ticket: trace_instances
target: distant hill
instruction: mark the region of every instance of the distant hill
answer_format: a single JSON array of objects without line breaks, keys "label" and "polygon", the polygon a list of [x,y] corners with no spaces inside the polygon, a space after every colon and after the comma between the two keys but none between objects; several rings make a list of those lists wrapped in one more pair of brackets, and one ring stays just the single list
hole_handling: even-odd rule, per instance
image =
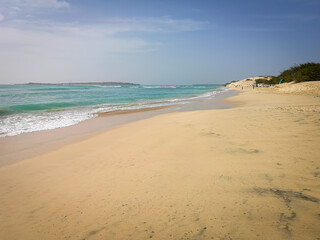
[{"label": "distant hill", "polygon": [[67,83],[44,83],[28,82],[30,83],[22,84],[15,84],[18,85],[99,85],[116,86],[123,86],[127,85],[134,86],[138,86],[141,84],[137,84],[125,82],[85,82]]}]

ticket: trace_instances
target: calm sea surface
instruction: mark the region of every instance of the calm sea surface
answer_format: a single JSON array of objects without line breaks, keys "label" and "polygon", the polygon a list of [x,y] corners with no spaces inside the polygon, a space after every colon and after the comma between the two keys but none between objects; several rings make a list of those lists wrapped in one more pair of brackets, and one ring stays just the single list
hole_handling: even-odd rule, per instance
[{"label": "calm sea surface", "polygon": [[101,112],[107,112],[117,110],[137,109],[141,108],[162,106],[180,103],[186,103],[199,98],[213,97],[218,92],[227,90],[220,85],[165,85],[117,86],[85,85],[0,85],[0,137],[12,136],[27,132],[39,131],[69,126],[94,117]]}]

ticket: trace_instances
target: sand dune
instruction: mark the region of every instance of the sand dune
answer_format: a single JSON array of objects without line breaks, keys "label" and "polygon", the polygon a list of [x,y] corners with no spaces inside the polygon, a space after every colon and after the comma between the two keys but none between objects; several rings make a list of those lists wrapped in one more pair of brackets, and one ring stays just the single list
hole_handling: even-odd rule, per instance
[{"label": "sand dune", "polygon": [[307,95],[320,96],[320,81],[312,81],[314,82],[310,82],[292,83],[286,83],[274,86],[273,89],[278,92],[283,93],[299,94],[303,95]]},{"label": "sand dune", "polygon": [[248,91],[229,99],[238,106],[232,109],[196,111],[165,114],[128,124],[99,134],[90,138],[12,165],[0,168],[0,239],[151,239],[317,239],[320,235],[320,190],[319,186],[320,168],[320,98],[309,96],[299,96]]},{"label": "sand dune", "polygon": [[256,84],[256,80],[259,79],[264,79],[268,80],[272,78],[270,77],[265,77],[261,76],[259,77],[251,77],[247,78],[237,81],[233,82],[229,84],[228,83],[228,87],[232,88],[236,88],[236,87],[240,88],[245,87],[252,87],[253,84]]},{"label": "sand dune", "polygon": [[268,89],[262,88],[258,88],[252,89],[252,85],[256,84],[256,80],[259,79],[270,79],[270,77],[253,77],[234,82],[226,85],[232,89],[240,91],[241,90],[253,90],[256,92],[260,90],[260,91],[269,92],[273,91],[275,93],[281,93],[301,95],[318,96],[320,96],[320,81],[314,81],[306,82],[294,83],[294,82],[278,84],[270,87]]}]

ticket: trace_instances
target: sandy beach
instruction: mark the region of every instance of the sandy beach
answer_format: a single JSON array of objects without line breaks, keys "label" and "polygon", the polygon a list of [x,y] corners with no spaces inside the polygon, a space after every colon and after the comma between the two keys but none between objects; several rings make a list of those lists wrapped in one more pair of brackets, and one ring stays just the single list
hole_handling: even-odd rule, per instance
[{"label": "sandy beach", "polygon": [[15,161],[0,168],[0,238],[9,240],[62,239],[92,240],[97,239],[288,239],[320,239],[320,97],[315,95],[284,93],[270,89],[244,89],[239,95],[228,98],[227,102],[233,104],[233,108],[192,111],[170,112],[131,122],[102,131],[96,131],[89,136],[28,158]]}]

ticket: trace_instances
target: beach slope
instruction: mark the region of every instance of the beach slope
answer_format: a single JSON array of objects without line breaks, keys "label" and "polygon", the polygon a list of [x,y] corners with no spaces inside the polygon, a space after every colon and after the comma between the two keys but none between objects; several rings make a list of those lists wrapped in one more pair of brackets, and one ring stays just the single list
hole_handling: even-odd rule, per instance
[{"label": "beach slope", "polygon": [[320,235],[320,190],[319,186],[320,168],[320,98],[315,96],[293,95],[269,92],[247,91],[229,99],[236,107],[229,109],[194,111],[164,114],[118,127],[89,138],[14,164],[0,168],[0,239],[135,239],[317,239]]}]

